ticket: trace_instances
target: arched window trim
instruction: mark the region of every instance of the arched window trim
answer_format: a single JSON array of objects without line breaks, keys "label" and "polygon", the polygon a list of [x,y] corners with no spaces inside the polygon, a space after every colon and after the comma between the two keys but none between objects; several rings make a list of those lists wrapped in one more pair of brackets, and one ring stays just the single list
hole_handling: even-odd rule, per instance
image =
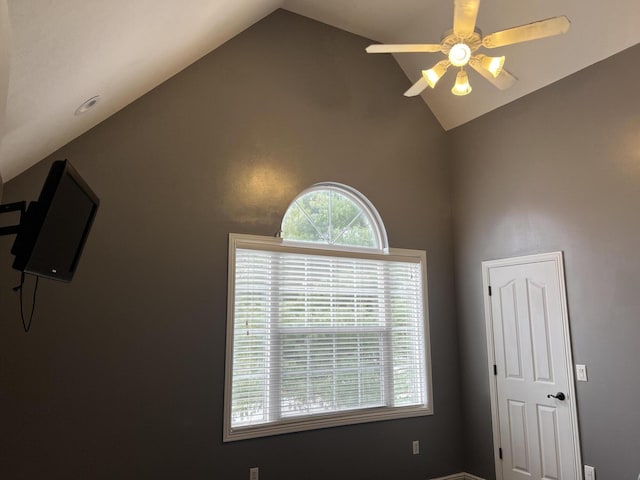
[{"label": "arched window trim", "polygon": [[[378,211],[369,199],[356,189],[347,185],[335,182],[321,182],[308,187],[297,195],[290,204],[282,217],[281,226],[284,219],[291,208],[296,205],[298,200],[305,195],[317,191],[332,191],[341,194],[353,201],[362,211],[367,217],[372,228],[376,242],[377,247],[362,247],[324,243],[318,243],[324,247],[335,248],[340,250],[361,251],[361,250],[368,251],[375,250],[388,253],[389,247],[387,233],[382,219]],[[303,244],[307,245],[313,242],[282,238],[283,242],[293,244]]]}]

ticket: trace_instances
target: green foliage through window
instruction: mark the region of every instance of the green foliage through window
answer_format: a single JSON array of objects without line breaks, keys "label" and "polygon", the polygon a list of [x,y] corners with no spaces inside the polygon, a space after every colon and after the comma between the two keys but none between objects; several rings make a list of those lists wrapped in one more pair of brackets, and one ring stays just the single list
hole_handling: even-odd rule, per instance
[{"label": "green foliage through window", "polygon": [[282,239],[338,245],[374,248],[382,248],[372,223],[374,221],[370,213],[357,204],[348,194],[342,192],[335,188],[319,188],[304,193],[295,200],[288,209],[282,221]]}]

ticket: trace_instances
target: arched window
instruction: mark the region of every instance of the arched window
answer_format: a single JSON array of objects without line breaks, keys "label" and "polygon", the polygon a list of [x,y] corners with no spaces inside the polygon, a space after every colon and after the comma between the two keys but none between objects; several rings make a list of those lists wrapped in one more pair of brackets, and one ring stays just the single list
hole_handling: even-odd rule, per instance
[{"label": "arched window", "polygon": [[224,440],[229,441],[334,426],[432,414],[432,404],[427,295],[426,255],[424,251],[388,248],[386,232],[378,212],[364,196],[351,187],[334,183],[322,183],[310,187],[295,198],[283,216],[281,237],[229,234],[229,286],[225,399]]},{"label": "arched window", "polygon": [[305,190],[296,197],[287,210],[283,218],[281,229],[282,239],[326,244],[330,245],[369,248],[387,251],[388,241],[382,219],[375,208],[364,195],[352,188],[338,183],[319,183]]}]

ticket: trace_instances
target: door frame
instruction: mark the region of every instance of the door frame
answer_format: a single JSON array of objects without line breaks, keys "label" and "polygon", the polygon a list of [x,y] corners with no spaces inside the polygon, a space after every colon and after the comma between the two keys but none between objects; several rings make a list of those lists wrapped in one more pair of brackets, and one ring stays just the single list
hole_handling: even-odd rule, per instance
[{"label": "door frame", "polygon": [[574,439],[574,452],[575,471],[579,473],[579,479],[582,479],[583,472],[577,410],[575,381],[567,303],[563,255],[563,251],[558,251],[487,261],[482,261],[483,291],[485,314],[488,365],[490,392],[496,480],[503,480],[502,460],[498,450],[501,445],[501,441],[498,408],[497,376],[494,375],[495,355],[491,299],[489,295],[489,269],[493,267],[509,266],[552,261],[556,263],[562,308],[562,328],[567,370],[568,388],[567,400],[570,406],[570,416],[572,435]]}]

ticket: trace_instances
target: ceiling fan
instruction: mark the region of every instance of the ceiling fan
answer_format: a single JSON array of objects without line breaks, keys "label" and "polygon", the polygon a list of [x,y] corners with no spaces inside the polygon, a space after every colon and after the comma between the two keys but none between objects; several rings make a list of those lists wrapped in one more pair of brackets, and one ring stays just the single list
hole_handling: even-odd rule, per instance
[{"label": "ceiling fan", "polygon": [[504,90],[512,86],[518,79],[504,68],[505,56],[492,57],[476,52],[481,46],[490,49],[566,33],[571,25],[567,16],[559,16],[503,30],[484,36],[476,26],[476,21],[480,0],[454,0],[454,14],[453,29],[445,32],[439,44],[379,44],[371,45],[366,48],[367,53],[406,53],[441,52],[449,57],[436,63],[431,69],[422,71],[422,77],[403,94],[408,97],[417,96],[428,86],[434,88],[439,79],[445,74],[450,66],[459,67],[455,84],[451,91],[455,95],[461,96],[470,93],[472,89],[464,68],[467,64],[500,90]]}]

